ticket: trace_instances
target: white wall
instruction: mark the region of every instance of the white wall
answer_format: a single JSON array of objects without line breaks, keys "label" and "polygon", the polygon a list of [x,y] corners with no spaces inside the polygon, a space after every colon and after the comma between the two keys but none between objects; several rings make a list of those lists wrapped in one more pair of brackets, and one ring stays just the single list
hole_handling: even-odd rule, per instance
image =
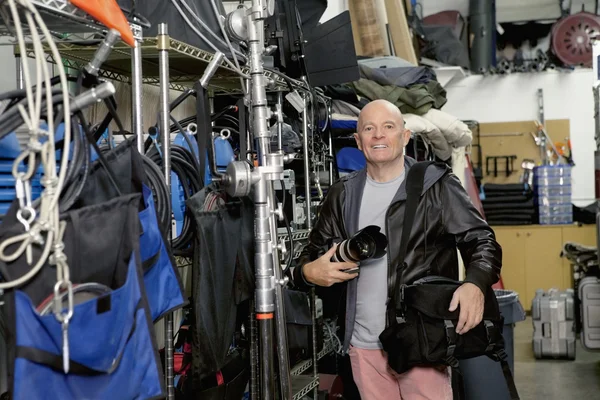
[{"label": "white wall", "polygon": [[541,73],[524,73],[501,76],[485,76],[473,75],[451,83],[446,87],[448,100],[443,110],[462,119],[470,119],[482,122],[504,122],[528,120],[538,119],[537,89],[542,87],[544,94],[545,119],[570,119],[570,134],[574,160],[576,165],[573,170],[573,201],[578,205],[586,205],[594,201],[594,152],[595,148],[594,131],[594,109],[592,88],[593,76],[592,69],[581,69],[570,72],[549,71]]}]

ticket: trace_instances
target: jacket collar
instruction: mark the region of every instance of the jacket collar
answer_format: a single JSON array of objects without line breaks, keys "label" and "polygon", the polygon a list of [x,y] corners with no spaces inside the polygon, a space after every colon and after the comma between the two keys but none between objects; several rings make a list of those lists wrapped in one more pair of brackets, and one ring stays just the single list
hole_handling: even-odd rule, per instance
[{"label": "jacket collar", "polygon": [[[344,179],[345,196],[343,214],[347,232],[350,237],[358,231],[358,225],[360,208],[365,184],[367,177],[367,172],[365,168],[347,175]],[[436,163],[428,168],[425,177],[424,182],[423,193],[433,186],[439,179],[449,171],[448,167],[440,163]],[[410,169],[417,161],[410,157],[405,156],[405,178],[401,184],[391,203],[406,200],[407,196],[406,187],[406,178]]]}]

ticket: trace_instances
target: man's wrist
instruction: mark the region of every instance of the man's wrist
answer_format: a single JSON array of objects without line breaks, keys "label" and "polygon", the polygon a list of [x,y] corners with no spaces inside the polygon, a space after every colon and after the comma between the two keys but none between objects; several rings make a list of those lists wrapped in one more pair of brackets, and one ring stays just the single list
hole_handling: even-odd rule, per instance
[{"label": "man's wrist", "polygon": [[310,286],[314,286],[314,284],[310,283],[306,277],[304,269],[305,266],[309,264],[304,264],[300,266],[300,270],[299,273],[302,279],[305,284]]},{"label": "man's wrist", "polygon": [[294,282],[297,284],[295,285],[315,286],[307,280],[305,275],[303,269],[306,264],[302,264],[295,267],[293,273]]}]

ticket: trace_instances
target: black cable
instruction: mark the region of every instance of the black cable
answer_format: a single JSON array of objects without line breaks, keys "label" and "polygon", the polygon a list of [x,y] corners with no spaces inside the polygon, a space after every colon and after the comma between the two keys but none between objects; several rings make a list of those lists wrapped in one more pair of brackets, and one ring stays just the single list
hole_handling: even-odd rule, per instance
[{"label": "black cable", "polygon": [[222,116],[214,120],[215,124],[219,122],[223,122],[226,121],[231,123],[235,125],[235,126],[239,131],[239,121],[237,118],[230,115],[222,115]]},{"label": "black cable", "polygon": [[294,89],[294,85],[292,81],[288,76],[281,72],[274,69],[265,67],[264,70],[271,72],[279,76],[285,80],[290,92],[292,92],[296,89]]},{"label": "black cable", "polygon": [[[60,211],[66,211],[73,205],[79,196],[87,179],[89,173],[90,161],[90,147],[86,135],[87,127],[82,124],[81,112],[71,118],[73,130],[72,131],[72,141],[73,145],[71,155],[71,159],[68,165],[68,169],[60,199]],[[64,143],[64,139],[55,144],[55,148],[62,148]],[[82,126],[82,130],[78,129],[79,124]],[[65,156],[61,152],[61,158]]]},{"label": "black cable", "polygon": [[[198,147],[193,145],[193,144],[190,139],[177,120],[171,115],[170,114],[170,118],[174,123],[174,124],[182,135],[189,148],[193,155],[196,151],[199,151]],[[195,167],[198,173],[199,175],[200,173],[200,168],[198,159],[196,157],[192,157],[192,163]],[[193,148],[196,147],[195,149]]]},{"label": "black cable", "polygon": [[[3,112],[0,116],[0,139],[15,130],[24,123],[23,119],[17,107],[15,106],[10,109]],[[55,107],[63,102],[63,95],[52,95],[52,107]],[[46,97],[43,96],[41,105],[42,115],[46,115],[47,111]],[[29,109],[28,101],[25,97],[19,102],[25,109]]]},{"label": "black cable", "polygon": [[[183,146],[175,145],[171,145],[171,163],[172,171],[177,176],[183,192],[184,201],[186,201],[204,186],[203,177],[199,176],[197,167],[197,160],[194,154]],[[181,233],[171,241],[171,246],[175,255],[190,256],[195,235],[195,223],[191,214],[185,212]],[[151,147],[146,155],[153,162],[157,165],[162,167],[163,163],[162,155],[158,151],[156,147]]]},{"label": "black cable", "polygon": [[162,171],[158,165],[148,157],[144,155],[141,155],[143,162],[147,180],[153,194],[158,221],[162,233],[165,237],[171,228],[171,197]]}]

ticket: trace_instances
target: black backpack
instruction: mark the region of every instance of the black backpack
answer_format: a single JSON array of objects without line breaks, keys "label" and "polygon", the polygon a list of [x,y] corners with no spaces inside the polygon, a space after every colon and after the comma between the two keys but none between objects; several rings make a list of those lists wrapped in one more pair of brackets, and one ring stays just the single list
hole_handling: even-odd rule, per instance
[{"label": "black backpack", "polygon": [[462,282],[439,276],[430,276],[420,279],[409,285],[404,282],[402,271],[407,266],[404,262],[409,236],[413,226],[414,218],[423,188],[423,181],[426,169],[432,162],[415,163],[409,170],[406,183],[407,193],[404,224],[398,260],[402,260],[390,281],[390,300],[387,309],[387,327],[379,337],[384,349],[387,353],[389,366],[400,374],[418,366],[448,365],[452,368],[453,384],[455,391],[455,398],[463,398],[461,380],[455,378],[460,377],[458,360],[472,358],[485,355],[501,363],[510,394],[512,400],[518,400],[519,398],[507,360],[502,333],[503,321],[495,294],[491,287],[486,291],[483,319],[480,324],[465,334],[458,335],[455,328],[459,318],[459,308],[453,312],[448,311],[449,305],[456,289],[461,286]]}]

